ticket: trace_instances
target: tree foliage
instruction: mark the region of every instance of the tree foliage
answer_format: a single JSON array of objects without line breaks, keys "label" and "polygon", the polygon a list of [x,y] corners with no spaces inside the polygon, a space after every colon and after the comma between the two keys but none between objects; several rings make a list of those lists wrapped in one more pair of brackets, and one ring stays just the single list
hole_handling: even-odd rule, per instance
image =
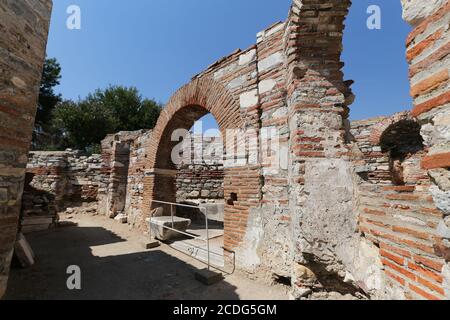
[{"label": "tree foliage", "polygon": [[104,90],[98,90],[77,102],[69,101],[64,101],[58,105],[53,114],[53,125],[59,140],[58,144],[63,148],[73,148],[90,151],[97,149],[100,142],[108,134],[123,131],[133,131],[143,129],[152,129],[155,125],[161,109],[161,104],[149,99],[144,99],[134,87],[112,86]]},{"label": "tree foliage", "polygon": [[51,125],[52,112],[58,103],[61,102],[61,95],[55,93],[54,88],[60,84],[61,74],[61,67],[57,60],[53,58],[45,60],[40,87],[38,107],[36,117],[36,125],[40,126],[44,131],[48,130]]},{"label": "tree foliage", "polygon": [[54,88],[60,84],[61,74],[61,66],[55,58],[49,59],[47,58],[44,63],[42,74],[42,78],[40,86],[37,110],[34,130],[32,144],[31,148],[35,150],[55,150],[56,148],[53,141],[52,128],[52,114],[57,104],[62,101],[61,95],[55,93]]},{"label": "tree foliage", "polygon": [[132,131],[142,129],[152,129],[155,125],[161,109],[161,105],[153,100],[143,98],[135,87],[111,86],[104,90],[99,90],[76,102],[69,100],[63,101],[61,94],[56,94],[54,88],[61,83],[61,66],[55,58],[45,60],[40,88],[39,101],[36,117],[36,123],[33,138],[33,148],[41,150],[62,150],[66,148],[73,148],[90,151],[97,149],[100,142],[106,135],[120,131]]}]

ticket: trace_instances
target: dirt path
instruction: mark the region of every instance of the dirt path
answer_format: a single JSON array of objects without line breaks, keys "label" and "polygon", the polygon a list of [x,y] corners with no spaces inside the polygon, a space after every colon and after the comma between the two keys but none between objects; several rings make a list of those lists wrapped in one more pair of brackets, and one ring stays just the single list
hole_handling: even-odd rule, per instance
[{"label": "dirt path", "polygon": [[[123,225],[100,216],[79,215],[69,220],[79,225],[28,235],[28,239],[37,257],[37,264],[28,270],[12,269],[6,299],[183,299],[223,299],[230,300],[245,299],[270,299],[274,300],[287,299],[287,288],[280,286],[271,287],[248,279],[238,274],[227,276],[223,282],[207,287],[194,280],[194,270],[204,268],[203,265],[165,245],[153,250],[143,250],[142,243],[143,237],[135,231],[130,231],[127,225]],[[71,265],[78,265],[81,269],[82,291],[68,291],[66,284],[67,279],[66,268]]]}]

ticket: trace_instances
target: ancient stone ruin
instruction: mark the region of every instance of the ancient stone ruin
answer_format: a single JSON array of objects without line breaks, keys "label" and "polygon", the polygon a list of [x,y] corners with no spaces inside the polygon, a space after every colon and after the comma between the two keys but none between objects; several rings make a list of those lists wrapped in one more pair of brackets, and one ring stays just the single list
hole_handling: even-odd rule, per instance
[{"label": "ancient stone ruin", "polygon": [[[294,0],[286,21],[277,23],[258,33],[256,44],[245,50],[238,50],[214,63],[175,93],[163,110],[153,131],[123,132],[106,137],[102,144],[102,154],[88,157],[71,150],[58,153],[28,153],[40,75],[48,29],[51,1],[41,0],[32,7],[27,1],[7,1],[0,4],[2,84],[0,89],[0,295],[5,290],[12,250],[19,227],[24,233],[56,224],[58,210],[91,210],[118,220],[144,232],[148,232],[147,218],[157,206],[151,201],[215,203],[221,208],[225,252],[234,252],[238,269],[260,279],[280,279],[289,284],[294,299],[328,287],[379,299],[450,299],[450,184],[449,37],[450,3],[446,0],[402,0],[405,20],[414,27],[406,42],[406,55],[410,68],[411,95],[415,98],[413,110],[391,116],[349,123],[348,116],[354,97],[350,87],[352,83],[343,77],[341,55],[345,22],[351,0]],[[173,163],[171,153],[179,142],[171,139],[175,129],[189,130],[196,121],[208,113],[212,114],[219,125],[223,140],[210,139],[207,145],[244,145],[254,137],[258,148],[229,162],[209,152],[208,164],[185,161],[181,166]],[[264,148],[265,132],[278,132],[278,166],[275,170],[264,162],[273,155]],[[227,136],[230,129],[255,136]],[[250,161],[253,154],[260,161]]]}]

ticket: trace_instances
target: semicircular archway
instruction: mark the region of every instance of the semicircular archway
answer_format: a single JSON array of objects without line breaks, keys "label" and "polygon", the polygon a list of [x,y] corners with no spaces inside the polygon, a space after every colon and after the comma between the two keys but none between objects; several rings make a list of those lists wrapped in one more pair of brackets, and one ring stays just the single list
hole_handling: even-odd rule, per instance
[{"label": "semicircular archway", "polygon": [[[151,209],[158,205],[151,202],[155,200],[176,203],[176,166],[172,161],[172,151],[181,141],[172,141],[172,134],[178,129],[187,130],[191,129],[195,122],[210,112],[217,122],[225,145],[226,131],[230,129],[244,129],[246,125],[239,103],[232,94],[221,84],[208,77],[195,79],[177,91],[162,112],[147,147],[146,174],[144,181],[144,198],[142,211],[145,217],[149,216]],[[247,224],[248,208],[257,204],[260,194],[259,168],[243,165],[236,167],[226,166],[224,172],[224,192],[225,200],[233,199],[225,204],[224,241],[226,247],[231,248],[242,240],[243,230],[242,226]],[[245,185],[241,184],[245,179]]]},{"label": "semicircular archway", "polygon": [[236,129],[243,128],[244,122],[241,116],[239,104],[229,92],[219,83],[209,78],[202,78],[194,80],[177,91],[163,110],[153,131],[153,138],[150,142],[148,160],[148,167],[155,169],[170,169],[173,165],[166,160],[170,158],[170,154],[173,146],[179,142],[173,142],[171,138],[173,132],[178,129],[189,130],[197,120],[209,113],[213,115],[219,126],[223,137],[227,129]]}]

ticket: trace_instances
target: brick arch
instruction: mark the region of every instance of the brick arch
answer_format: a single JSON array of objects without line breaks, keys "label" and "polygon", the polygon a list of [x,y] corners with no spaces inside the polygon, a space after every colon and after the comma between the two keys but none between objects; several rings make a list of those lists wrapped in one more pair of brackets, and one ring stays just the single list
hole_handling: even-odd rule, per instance
[{"label": "brick arch", "polygon": [[413,120],[412,116],[411,116],[410,112],[406,111],[407,112],[401,112],[396,114],[391,117],[387,118],[375,125],[373,130],[371,131],[370,138],[370,142],[375,145],[380,145],[380,141],[383,134],[389,127],[398,122],[405,120]]},{"label": "brick arch", "polygon": [[[223,135],[224,144],[225,142],[225,130],[230,129],[244,129],[246,123],[241,114],[240,105],[229,91],[222,85],[208,77],[202,77],[194,80],[177,91],[162,112],[155,127],[147,149],[146,176],[144,180],[143,200],[141,210],[144,219],[149,216],[151,208],[159,205],[151,205],[151,200],[158,200],[172,202],[176,202],[175,176],[176,172],[171,160],[171,150],[175,143],[170,142],[173,130],[180,128],[189,130],[196,120],[210,112],[215,118]],[[225,200],[235,197],[236,201],[226,203],[225,208],[224,238],[225,247],[231,249],[242,241],[250,208],[258,204],[260,200],[260,193],[261,189],[259,172],[257,166],[246,166],[226,167],[224,174],[224,188]]]},{"label": "brick arch", "polygon": [[165,160],[170,159],[170,153],[168,158],[167,152],[171,150],[173,146],[170,142],[172,132],[176,129],[182,128],[188,130],[191,128],[195,121],[209,113],[213,115],[217,122],[224,138],[226,129],[243,128],[244,124],[241,114],[239,104],[232,95],[224,86],[210,78],[200,78],[192,81],[178,90],[172,97],[162,112],[153,131],[153,134],[148,151],[148,168],[157,169],[171,169]]},{"label": "brick arch", "polygon": [[419,122],[415,119],[403,119],[393,124],[386,129],[381,136],[380,140],[380,144],[383,152],[390,152],[392,156],[397,153],[401,150],[403,150],[402,154],[403,153],[415,153],[424,150],[424,142],[423,138],[421,134],[421,126]]}]

